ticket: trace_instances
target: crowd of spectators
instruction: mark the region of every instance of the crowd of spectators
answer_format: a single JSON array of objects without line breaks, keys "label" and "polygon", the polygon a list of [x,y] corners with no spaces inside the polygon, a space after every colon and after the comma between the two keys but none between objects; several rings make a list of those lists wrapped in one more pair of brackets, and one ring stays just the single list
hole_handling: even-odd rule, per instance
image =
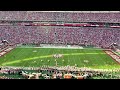
[{"label": "crowd of spectators", "polygon": [[120,32],[119,28],[110,28],[100,27],[102,28],[94,27],[69,27],[55,26],[49,27],[51,26],[44,27],[46,26],[0,26],[0,43],[2,39],[3,40],[6,40],[11,43],[20,44],[27,43],[25,44],[34,43],[40,44],[44,43],[48,44],[52,44],[56,43],[57,44],[61,44],[65,45],[67,44],[71,44],[75,45],[76,44],[80,45],[83,44],[88,45],[92,45],[96,47],[100,47],[105,48],[109,47],[111,44],[116,43],[118,45],[120,45]]},{"label": "crowd of spectators", "polygon": [[106,12],[108,13],[104,12],[102,13],[98,13],[90,12],[92,13],[86,12],[88,13],[76,12],[41,12],[43,11],[39,12],[34,12],[30,11],[32,12],[24,11],[0,11],[0,20],[22,20],[27,21],[31,20],[29,21],[33,20],[46,21],[70,21],[85,22],[120,22],[120,15],[119,11],[118,13],[113,12],[113,13]]},{"label": "crowd of spectators", "polygon": [[[52,68],[46,67],[48,68],[42,68],[44,67],[37,69],[33,70],[31,66],[31,71],[29,68],[28,70],[23,68],[21,69],[16,69],[18,68],[14,69],[13,68],[1,69],[0,72],[0,76],[5,76],[9,77],[14,76],[10,79],[16,79],[14,78],[18,79],[19,78],[20,80],[20,78],[24,79],[28,79],[28,77],[25,77],[30,75],[34,76],[35,74],[39,74],[39,77],[36,79],[96,79],[94,78],[103,79],[119,79],[120,77],[119,78],[119,74],[118,72],[120,71],[103,71],[97,70],[97,71],[93,69],[91,70],[87,69],[89,70],[85,69],[87,70],[76,70],[72,71],[68,69],[66,70],[67,69],[60,70]],[[16,76],[17,76],[19,77],[16,78]],[[6,79],[8,79],[7,77]],[[34,77],[33,79],[35,79]]]}]

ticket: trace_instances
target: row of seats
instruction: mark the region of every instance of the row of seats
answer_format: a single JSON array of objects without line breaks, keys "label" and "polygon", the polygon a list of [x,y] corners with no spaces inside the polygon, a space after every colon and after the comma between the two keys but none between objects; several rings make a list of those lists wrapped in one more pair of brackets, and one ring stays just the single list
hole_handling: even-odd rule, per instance
[{"label": "row of seats", "polygon": [[117,22],[115,23],[120,22],[120,13],[114,13],[116,12],[112,13],[92,13],[94,12],[90,13],[83,13],[77,12],[79,13],[75,12],[76,13],[70,12],[35,12],[19,11],[0,11],[0,20],[35,20],[50,21],[70,21],[85,22]]},{"label": "row of seats", "polygon": [[50,27],[40,26],[0,26],[0,43],[2,39],[3,40],[6,40],[10,42],[10,43],[14,43],[18,44],[23,43],[48,43],[55,44],[53,43],[70,44],[78,44],[93,45],[97,47],[109,47],[111,44],[116,43],[118,45],[120,45],[120,32],[119,28],[109,28],[87,27],[70,27],[54,26]]}]

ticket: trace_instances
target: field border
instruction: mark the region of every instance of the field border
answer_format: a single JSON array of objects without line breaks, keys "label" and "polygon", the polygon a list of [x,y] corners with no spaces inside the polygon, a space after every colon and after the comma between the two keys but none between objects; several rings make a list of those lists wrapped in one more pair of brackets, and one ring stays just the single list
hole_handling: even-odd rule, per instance
[{"label": "field border", "polygon": [[11,48],[9,47],[5,49],[1,51],[0,50],[0,54],[2,52],[6,52],[6,53],[0,56],[1,57],[5,56],[6,54],[10,52],[14,49],[16,48],[12,48],[11,50],[7,51],[4,50]]},{"label": "field border", "polygon": [[112,56],[112,55],[107,53],[106,51],[108,51],[117,56],[117,58],[118,56],[120,60],[120,56],[113,52],[114,51],[108,50],[102,50],[115,61],[119,64],[120,64],[120,61],[118,61],[113,57]]},{"label": "field border", "polygon": [[82,49],[95,50],[110,50],[108,49],[96,48],[86,48],[74,47],[59,47],[55,46],[57,47],[15,47],[18,48],[44,48],[42,49],[47,48],[61,49]]}]

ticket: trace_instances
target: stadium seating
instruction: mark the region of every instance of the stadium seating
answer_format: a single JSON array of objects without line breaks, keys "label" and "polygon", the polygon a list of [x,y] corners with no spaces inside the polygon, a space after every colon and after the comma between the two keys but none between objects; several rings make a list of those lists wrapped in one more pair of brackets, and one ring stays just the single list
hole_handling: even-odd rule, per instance
[{"label": "stadium seating", "polygon": [[[5,39],[9,41],[10,42],[18,44],[23,43],[50,43],[71,44],[81,44],[92,45],[98,47],[108,47],[113,43],[117,43],[119,46],[120,42],[120,32],[119,28],[109,28],[101,27],[103,28],[95,27],[70,27],[54,26],[50,27],[50,26],[45,27],[43,26],[0,26],[0,42]],[[120,13],[98,13],[100,12],[96,13],[92,12],[91,13],[73,12],[42,12],[16,11],[0,11],[0,20],[21,20],[30,21],[34,20],[45,21],[67,21],[71,22],[75,21],[80,22],[119,22],[120,17]]]},{"label": "stadium seating", "polygon": [[0,26],[0,34],[1,38],[0,40],[4,39],[9,41],[10,42],[18,44],[25,43],[48,43],[55,44],[53,43],[70,44],[80,44],[93,45],[97,47],[109,47],[111,44],[116,43],[119,45],[120,45],[120,32],[119,28],[102,28],[94,27],[96,28],[90,27],[66,27],[56,26],[51,27],[39,26],[7,26]]},{"label": "stadium seating", "polygon": [[[44,46],[50,44],[55,44],[56,47],[61,46],[59,47],[66,46],[66,47],[71,46],[66,44],[70,44],[74,47],[75,45],[75,47],[79,45],[88,46],[92,46],[106,48],[110,47],[111,45],[115,43],[119,46],[120,49],[120,28],[113,28],[107,27],[108,23],[113,27],[118,27],[115,25],[119,25],[120,19],[120,13],[118,12],[112,12],[114,13],[107,12],[99,13],[101,12],[96,13],[92,12],[91,13],[85,12],[87,13],[81,12],[71,12],[67,11],[63,12],[46,12],[20,11],[0,11],[0,38],[0,57],[9,51],[9,46],[2,43],[3,40],[7,40],[11,44],[9,45],[19,44],[39,44],[37,45],[42,44],[40,46],[44,45]],[[62,79],[64,75],[66,75],[67,73],[67,78],[73,78],[74,75],[77,79],[81,79],[82,74],[82,79],[87,79],[87,77],[92,78],[93,75],[96,79],[98,75],[100,79],[101,78],[120,78],[120,77],[116,76],[112,77],[112,71],[111,74],[107,72],[107,73],[92,71],[86,71],[88,69],[83,69],[80,74],[78,76],[74,74],[74,71],[77,70],[75,67],[73,71],[72,68],[68,68],[72,71],[68,76],[67,71],[63,71],[69,67],[67,66],[59,68],[58,70],[62,72],[57,72],[57,70],[49,70],[54,72],[51,73],[46,70],[49,68],[43,68],[44,74],[42,71],[43,76],[47,79],[52,73],[55,78],[57,78]],[[16,23],[11,23],[8,25],[2,25],[4,21],[41,21],[40,23],[45,23],[51,21],[52,24],[60,23],[62,23],[58,21],[66,22],[64,26],[25,26],[24,27],[24,22],[22,22],[23,25],[19,25]],[[77,24],[82,23],[81,25],[85,23],[91,22],[95,25],[94,21],[100,24],[102,24],[98,22],[103,22],[102,25],[105,24],[105,27],[90,27],[86,26],[86,27],[83,26],[79,27],[67,26],[66,24],[72,23],[70,22],[75,23],[74,22],[79,23]],[[8,74],[10,74],[12,79],[13,78],[20,78],[18,77],[14,77],[14,74],[19,74],[19,71],[21,72],[21,70],[12,70],[10,72],[9,68],[7,71],[1,70],[0,71],[0,76],[5,74],[6,76],[4,77],[0,77],[1,78],[9,79],[11,78],[7,78],[7,73]],[[53,57],[55,58],[59,58],[63,56],[62,54],[54,54]],[[29,70],[35,70],[35,68],[33,67],[25,67]],[[116,57],[112,54],[111,58],[113,55],[118,61],[120,57]],[[24,66],[21,68],[26,70]],[[56,21],[57,22],[52,22],[52,21]],[[84,78],[83,77],[84,75],[86,77]],[[47,21],[45,22],[41,22],[43,21]],[[88,62],[87,59],[86,62]],[[77,66],[77,64],[74,65]],[[84,71],[86,72],[82,72],[82,71]]]},{"label": "stadium seating", "polygon": [[116,23],[120,22],[120,13],[114,13],[116,12],[111,13],[107,12],[109,13],[98,13],[100,12],[96,13],[92,12],[91,13],[87,13],[77,12],[79,13],[73,12],[36,12],[20,11],[0,11],[0,20],[24,20],[28,21],[26,20],[30,21],[32,20],[47,21],[69,21],[74,22],[72,21],[87,22],[116,22]]}]

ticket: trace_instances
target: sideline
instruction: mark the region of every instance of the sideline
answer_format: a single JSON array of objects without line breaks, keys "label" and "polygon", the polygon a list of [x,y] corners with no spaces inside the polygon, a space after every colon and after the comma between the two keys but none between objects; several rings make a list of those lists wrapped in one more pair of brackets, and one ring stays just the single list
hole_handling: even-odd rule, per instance
[{"label": "sideline", "polygon": [[120,64],[120,56],[113,52],[114,51],[108,50],[104,50],[104,52],[114,60],[119,64]]},{"label": "sideline", "polygon": [[109,49],[96,48],[89,48],[77,47],[56,47],[58,46],[54,47],[53,46],[51,47],[15,47],[18,48],[48,48],[61,49],[82,49],[95,50],[111,50]]}]

